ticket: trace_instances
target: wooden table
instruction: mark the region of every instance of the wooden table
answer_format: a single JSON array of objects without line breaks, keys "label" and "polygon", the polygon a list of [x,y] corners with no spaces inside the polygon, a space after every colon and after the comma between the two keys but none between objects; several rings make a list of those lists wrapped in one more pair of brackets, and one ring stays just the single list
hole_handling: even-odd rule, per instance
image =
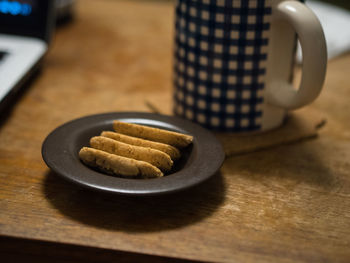
[{"label": "wooden table", "polygon": [[171,95],[171,66],[173,31],[173,3],[169,1],[134,1],[86,0],[78,2],[76,21],[58,29],[52,48],[45,60],[44,70],[22,97],[0,129],[0,246],[1,258],[23,261],[42,262],[116,262],[175,262],[184,260],[226,262],[350,262],[350,66],[350,53],[330,62],[324,90],[318,100],[310,107],[324,116],[328,121],[317,138],[247,154],[227,158],[219,174],[203,184],[181,193],[159,197],[137,198],[102,194],[85,190],[62,179],[48,169],[41,158],[41,144],[50,131],[65,122],[85,115],[115,111],[151,111],[145,102],[169,99]]}]

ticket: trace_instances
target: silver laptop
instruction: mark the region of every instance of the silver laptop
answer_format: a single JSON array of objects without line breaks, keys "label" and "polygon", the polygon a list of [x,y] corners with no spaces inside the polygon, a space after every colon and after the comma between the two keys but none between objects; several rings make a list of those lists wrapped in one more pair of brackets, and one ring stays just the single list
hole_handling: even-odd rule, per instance
[{"label": "silver laptop", "polygon": [[25,83],[38,68],[43,57],[47,51],[52,33],[55,20],[54,15],[54,0],[24,0],[18,1],[0,0],[0,114],[8,108],[14,101],[18,92]]}]

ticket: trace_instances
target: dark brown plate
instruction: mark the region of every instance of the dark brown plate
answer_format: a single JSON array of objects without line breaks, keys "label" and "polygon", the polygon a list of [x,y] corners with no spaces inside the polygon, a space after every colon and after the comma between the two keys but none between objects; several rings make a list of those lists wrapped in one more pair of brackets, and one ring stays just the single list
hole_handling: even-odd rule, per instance
[{"label": "dark brown plate", "polygon": [[[221,145],[212,133],[196,124],[186,120],[170,116],[149,113],[127,112],[121,112],[119,113],[110,113],[88,116],[71,121],[57,128],[52,132],[48,136],[43,143],[42,148],[42,155],[45,162],[54,172],[80,185],[98,190],[121,194],[134,195],[152,195],[173,192],[193,186],[207,179],[216,173],[221,166],[224,160],[224,153]],[[98,135],[104,130],[113,130],[112,127],[113,120],[117,120],[151,126],[192,135],[194,138],[193,144],[184,150],[182,158],[176,163],[172,172],[161,178],[149,179],[131,179],[121,178],[104,174],[89,168],[82,163],[79,158],[78,153],[82,146],[89,146],[89,139],[94,136]]]}]

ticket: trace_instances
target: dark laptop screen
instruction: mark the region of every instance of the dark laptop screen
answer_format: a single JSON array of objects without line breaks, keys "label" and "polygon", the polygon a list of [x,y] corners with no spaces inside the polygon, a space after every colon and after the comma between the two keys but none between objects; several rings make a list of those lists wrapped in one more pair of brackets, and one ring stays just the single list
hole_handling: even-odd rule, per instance
[{"label": "dark laptop screen", "polygon": [[47,41],[49,41],[54,19],[52,18],[53,14],[53,0],[20,0],[16,1],[8,0],[0,0],[0,33],[12,34],[17,35],[38,37]]}]

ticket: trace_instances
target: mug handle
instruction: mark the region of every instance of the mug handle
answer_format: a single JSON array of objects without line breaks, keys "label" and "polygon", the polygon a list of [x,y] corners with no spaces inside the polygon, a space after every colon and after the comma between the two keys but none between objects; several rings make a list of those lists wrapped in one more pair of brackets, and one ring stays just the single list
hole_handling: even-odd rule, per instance
[{"label": "mug handle", "polygon": [[319,94],[322,88],[325,78],[327,63],[327,54],[326,43],[324,33],[320,23],[315,14],[305,5],[297,1],[282,1],[274,7],[273,12],[277,19],[283,19],[293,26],[298,36],[301,45],[303,57],[302,72],[302,76],[299,89],[295,89],[292,84],[284,81],[273,80],[268,84],[266,98],[270,104],[287,109],[295,109],[311,103]]}]

